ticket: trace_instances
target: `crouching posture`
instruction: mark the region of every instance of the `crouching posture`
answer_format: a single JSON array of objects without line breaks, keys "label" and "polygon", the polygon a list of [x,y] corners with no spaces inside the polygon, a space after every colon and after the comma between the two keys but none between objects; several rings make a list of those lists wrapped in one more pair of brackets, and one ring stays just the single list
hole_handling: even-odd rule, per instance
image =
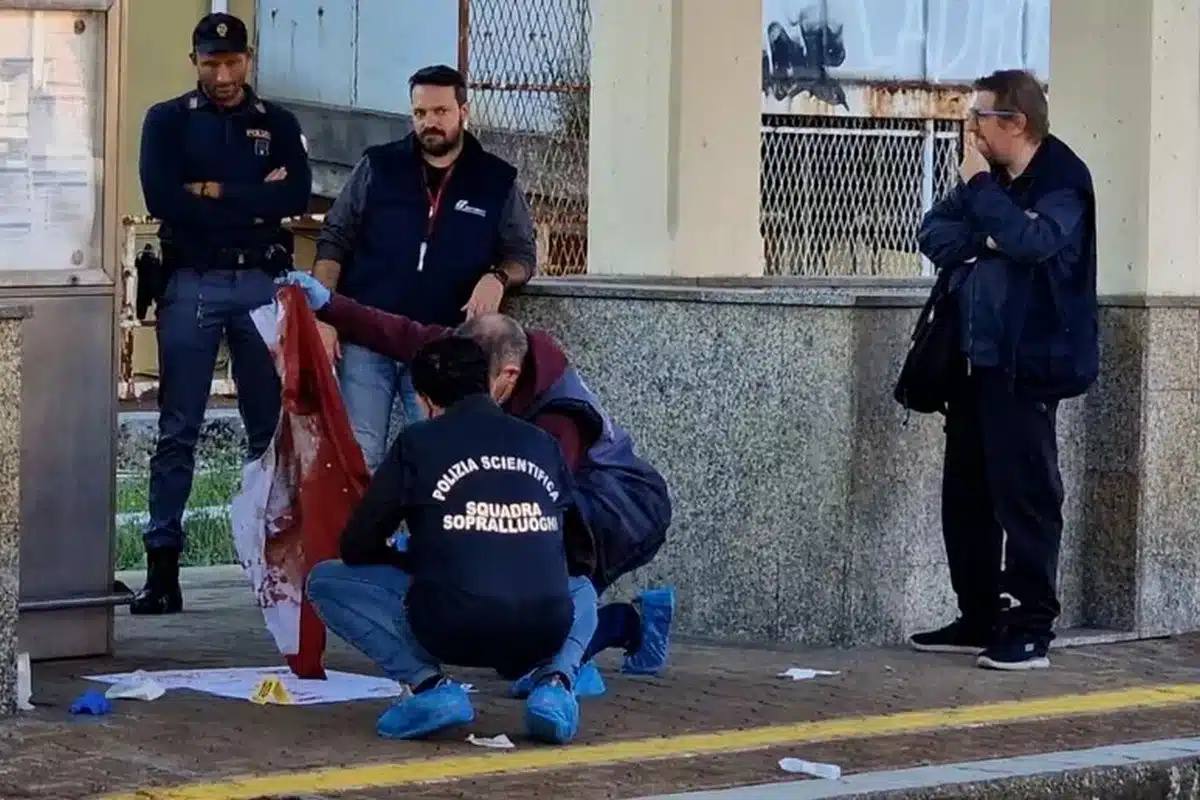
[{"label": "crouching posture", "polygon": [[[597,594],[590,580],[596,561],[595,543],[574,503],[571,478],[555,439],[536,427],[506,414],[489,394],[489,360],[480,347],[467,338],[453,337],[427,344],[411,363],[411,375],[418,398],[429,418],[405,429],[395,442],[342,535],[340,560],[316,564],[308,579],[308,596],[329,629],[372,659],[390,676],[413,690],[378,719],[377,731],[386,738],[413,739],[475,719],[467,690],[444,675],[442,665],[489,668],[512,680],[533,669],[535,686],[525,701],[525,726],[531,739],[564,745],[577,734],[580,711],[572,683],[597,626]],[[407,550],[399,553],[388,541],[403,520],[410,531]]]},{"label": "crouching posture", "polygon": [[[342,340],[407,364],[423,345],[455,334],[474,340],[490,357],[491,395],[507,413],[541,429],[557,441],[574,482],[575,501],[595,541],[596,559],[591,581],[600,595],[620,578],[650,563],[665,541],[673,513],[668,486],[659,472],[637,453],[632,436],[612,419],[549,332],[523,327],[513,318],[498,314],[478,316],[455,329],[418,323],[406,317],[371,308],[332,292],[307,273],[290,272],[281,282],[300,286],[319,319],[333,326]],[[611,602],[599,609],[597,632],[589,645],[574,687],[579,697],[594,697],[605,693],[604,681],[590,659],[604,649],[619,648],[625,650],[623,672],[644,675],[659,673],[667,664],[675,600],[671,586],[646,590],[633,603]],[[532,691],[535,675],[527,675],[512,686],[514,695],[523,696]]]}]

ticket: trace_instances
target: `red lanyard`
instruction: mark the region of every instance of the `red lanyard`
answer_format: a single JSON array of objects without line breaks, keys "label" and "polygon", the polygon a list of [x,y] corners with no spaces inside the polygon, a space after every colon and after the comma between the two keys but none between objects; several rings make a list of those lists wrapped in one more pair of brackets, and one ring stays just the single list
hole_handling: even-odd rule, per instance
[{"label": "red lanyard", "polygon": [[428,180],[428,174],[423,169],[422,173],[425,185],[425,189],[429,204],[429,211],[425,236],[426,243],[431,238],[440,210],[441,203],[447,186],[457,163],[456,162],[448,167],[441,181],[436,193],[430,190]]}]

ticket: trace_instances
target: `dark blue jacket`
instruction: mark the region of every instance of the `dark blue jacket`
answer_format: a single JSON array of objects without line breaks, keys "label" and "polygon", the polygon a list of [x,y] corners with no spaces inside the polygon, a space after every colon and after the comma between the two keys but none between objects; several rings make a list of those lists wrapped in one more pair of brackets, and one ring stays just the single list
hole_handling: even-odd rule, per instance
[{"label": "dark blue jacket", "polygon": [[661,475],[636,453],[631,436],[614,422],[574,368],[567,367],[560,377],[534,399],[532,405],[522,411],[523,418],[532,420],[544,412],[559,411],[588,421],[596,437],[573,475],[576,501],[597,544],[598,563],[592,579],[600,592],[619,577],[650,562],[664,542],[672,517],[672,504],[667,485]]},{"label": "dark blue jacket", "polygon": [[463,320],[463,307],[481,276],[501,261],[501,221],[518,173],[513,166],[484,150],[475,137],[466,132],[462,152],[444,183],[444,191],[422,265],[419,258],[421,244],[426,238],[431,203],[425,185],[424,164],[414,135],[366,150],[371,176],[352,260],[342,265],[338,291],[359,302],[424,323],[454,326]]},{"label": "dark blue jacket", "polygon": [[[375,475],[342,536],[341,555],[347,564],[392,563],[412,574],[412,583],[406,599],[413,633],[430,653],[445,663],[493,668],[515,677],[558,650],[572,622],[573,609],[568,587],[568,573],[589,571],[590,564],[571,564],[565,545],[568,528],[587,530],[575,503],[572,483],[556,441],[547,433],[504,412],[489,396],[481,394],[462,400],[440,416],[405,427]],[[397,553],[385,543],[403,520],[411,533],[406,553]]]},{"label": "dark blue jacket", "polygon": [[1016,392],[1041,400],[1059,400],[1084,394],[1099,374],[1099,349],[1094,187],[1087,165],[1064,143],[1052,135],[1045,140],[1024,172],[1010,183],[1001,169],[975,176],[968,184],[958,186],[926,216],[919,233],[920,250],[940,269],[952,269],[951,284],[959,299],[965,352],[971,367],[995,367],[1007,373]]},{"label": "dark blue jacket", "polygon": [[[225,110],[212,102],[198,89],[151,107],[145,117],[142,130],[139,170],[144,198],[149,213],[162,222],[161,237],[188,251],[208,251],[221,248],[262,248],[281,241],[280,219],[306,213],[311,192],[312,174],[297,118],[283,107],[258,98],[247,88],[245,100],[235,108]],[[222,186],[220,199],[198,197],[185,190],[185,183],[216,182]],[[287,179],[265,184],[264,178],[278,167],[287,167]]]}]

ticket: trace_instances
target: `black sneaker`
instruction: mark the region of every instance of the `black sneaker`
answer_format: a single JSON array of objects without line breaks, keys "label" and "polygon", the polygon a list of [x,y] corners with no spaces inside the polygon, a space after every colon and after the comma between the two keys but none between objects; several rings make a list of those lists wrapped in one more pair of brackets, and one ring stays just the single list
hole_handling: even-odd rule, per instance
[{"label": "black sneaker", "polygon": [[1007,671],[1024,671],[1049,668],[1050,664],[1048,656],[1049,642],[1046,637],[1018,634],[1011,634],[990,646],[977,658],[977,664],[982,668]]},{"label": "black sneaker", "polygon": [[992,636],[990,632],[965,625],[961,619],[937,630],[913,634],[909,639],[910,647],[920,652],[978,655],[985,651],[991,642]]}]

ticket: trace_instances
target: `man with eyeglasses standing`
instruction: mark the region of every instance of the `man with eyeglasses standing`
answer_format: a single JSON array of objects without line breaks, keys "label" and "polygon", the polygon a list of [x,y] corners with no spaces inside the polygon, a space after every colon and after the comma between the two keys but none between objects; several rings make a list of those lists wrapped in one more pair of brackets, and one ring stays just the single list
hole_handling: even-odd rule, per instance
[{"label": "man with eyeglasses standing", "polygon": [[[1063,491],[1056,441],[1056,414],[1059,401],[1084,394],[1098,376],[1099,361],[1094,189],[1088,166],[1063,142],[1049,133],[1047,98],[1035,76],[1020,70],[1004,70],[976,81],[976,99],[967,128],[960,184],[927,214],[919,233],[920,249],[938,270],[951,270],[950,285],[958,302],[962,349],[961,369],[948,392],[942,507],[943,538],[961,617],[941,629],[912,635],[910,642],[917,651],[977,654],[980,667],[1021,671],[1049,667],[1048,651],[1060,607],[1057,597],[1057,571],[1062,528]],[[1001,591],[1011,594],[1015,607],[1004,609]]]}]

